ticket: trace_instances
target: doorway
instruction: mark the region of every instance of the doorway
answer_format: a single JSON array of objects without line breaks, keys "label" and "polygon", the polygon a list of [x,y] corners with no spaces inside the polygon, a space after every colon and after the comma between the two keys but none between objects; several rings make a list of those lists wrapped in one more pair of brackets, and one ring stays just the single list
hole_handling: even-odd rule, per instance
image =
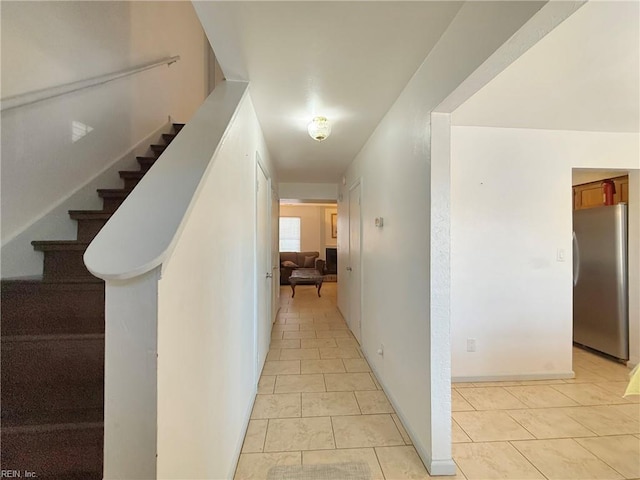
[{"label": "doorway", "polygon": [[271,192],[271,272],[272,272],[271,285],[272,294],[271,297],[271,320],[272,324],[275,323],[279,307],[280,291],[278,287],[279,283],[280,273],[279,264],[280,266],[279,253],[275,247],[279,242],[279,214],[280,208],[278,195],[272,185]]},{"label": "doorway", "polygon": [[573,343],[635,365],[638,361],[638,349],[636,345],[640,327],[636,312],[638,311],[638,276],[637,272],[639,233],[638,210],[637,171],[612,169],[574,168],[572,172],[573,228]]},{"label": "doorway", "polygon": [[[288,266],[282,265],[280,269],[280,285],[286,286],[290,284],[288,279],[294,269],[303,268],[315,268],[323,277],[323,285],[337,282],[337,264],[332,253],[336,253],[337,243],[337,203],[330,201],[318,201],[299,199],[280,199],[279,249],[281,253],[278,266],[285,262],[290,262]],[[306,266],[304,257],[313,257]]]}]

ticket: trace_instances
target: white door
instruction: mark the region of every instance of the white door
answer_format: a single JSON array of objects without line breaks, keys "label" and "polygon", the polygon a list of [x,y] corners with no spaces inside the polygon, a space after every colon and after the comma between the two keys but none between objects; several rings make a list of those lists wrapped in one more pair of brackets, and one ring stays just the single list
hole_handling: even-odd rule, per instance
[{"label": "white door", "polygon": [[256,187],[257,191],[256,200],[256,271],[257,307],[256,316],[257,320],[256,337],[256,375],[259,375],[267,355],[269,349],[271,333],[271,313],[270,309],[272,282],[270,220],[270,204],[271,190],[268,179],[259,162],[259,156],[257,156],[256,169]]},{"label": "white door", "polygon": [[349,191],[349,267],[348,265],[350,287],[349,285],[349,326],[358,341],[361,342],[361,207],[361,188],[359,183]]}]

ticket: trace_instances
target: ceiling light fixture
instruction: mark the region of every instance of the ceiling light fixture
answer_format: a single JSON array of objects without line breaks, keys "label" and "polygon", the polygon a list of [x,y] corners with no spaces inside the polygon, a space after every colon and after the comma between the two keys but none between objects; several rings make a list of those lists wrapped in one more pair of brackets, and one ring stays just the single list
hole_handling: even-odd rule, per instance
[{"label": "ceiling light fixture", "polygon": [[331,131],[331,126],[327,118],[323,116],[315,116],[312,120],[308,125],[308,132],[311,137],[315,140],[319,142],[324,140],[330,135]]}]

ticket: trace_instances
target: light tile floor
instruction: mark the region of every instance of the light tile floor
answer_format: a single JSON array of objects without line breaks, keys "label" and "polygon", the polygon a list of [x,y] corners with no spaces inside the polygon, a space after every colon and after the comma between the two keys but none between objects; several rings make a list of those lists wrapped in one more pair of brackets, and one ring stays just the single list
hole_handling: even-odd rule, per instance
[{"label": "light tile floor", "polygon": [[[294,300],[288,287],[281,287],[281,309],[273,329],[271,348],[259,384],[258,394],[236,472],[236,479],[266,479],[270,469],[277,465],[312,465],[364,461],[369,467],[372,479],[400,480],[430,478],[400,421],[364,359],[356,342],[336,308],[336,283],[324,283],[320,299],[313,286],[299,286]],[[458,474],[454,478],[474,480],[495,479],[640,479],[640,405],[637,399],[622,399],[628,372],[624,366],[574,347],[575,379],[563,380],[510,382],[454,383],[452,390],[453,455],[458,467]]]}]

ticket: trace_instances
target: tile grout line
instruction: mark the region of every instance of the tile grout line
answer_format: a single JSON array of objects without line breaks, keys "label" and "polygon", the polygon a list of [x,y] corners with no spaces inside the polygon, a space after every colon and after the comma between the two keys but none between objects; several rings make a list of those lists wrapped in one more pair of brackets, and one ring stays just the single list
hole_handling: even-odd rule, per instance
[{"label": "tile grout line", "polygon": [[[624,473],[615,468],[613,465],[609,464],[606,460],[602,458],[585,446],[578,442],[574,439],[575,443],[576,443],[581,447],[610,468],[615,472],[619,474],[623,479],[627,478]],[[594,438],[592,437],[586,437],[589,438]],[[595,437],[598,438],[602,438],[600,437]]]},{"label": "tile grout line", "polygon": [[508,441],[508,444],[513,448],[537,471],[541,474],[543,478],[548,479],[550,479],[522,452],[518,449],[516,445],[513,444],[514,441]]},{"label": "tile grout line", "polygon": [[499,410],[507,414],[508,417],[512,419],[515,423],[525,430],[527,433],[531,435],[533,440],[539,440],[534,433],[528,430],[525,425],[524,425],[517,419],[511,415],[509,414],[509,410]]},{"label": "tile grout line", "polygon": [[[567,401],[573,402],[577,405],[567,405],[568,407],[575,406],[580,406],[577,402],[561,392],[560,392],[556,389],[551,389],[553,390],[560,395],[566,398]],[[521,398],[512,393],[512,395],[516,397],[521,403],[525,404],[528,409],[536,408],[535,406],[531,406],[524,398]],[[521,387],[532,387],[536,388],[541,387],[550,387],[553,385],[540,385],[532,386],[528,385],[524,386],[524,385]],[[554,407],[541,407],[544,408],[556,408]],[[508,388],[514,388],[512,387],[505,387]]]},{"label": "tile grout line", "polygon": [[[478,411],[467,399],[461,392],[457,391],[456,392],[457,394],[461,396],[465,403],[467,403],[472,409],[472,411]],[[459,411],[463,411],[465,410],[457,410]],[[471,388],[476,388],[474,387],[468,387]],[[467,410],[465,411],[470,411],[471,410]],[[452,412],[453,414],[453,409]],[[453,398],[453,395],[452,396]]]},{"label": "tile grout line", "polygon": [[264,453],[266,448],[266,440],[268,431],[270,424],[270,419],[267,419],[267,426],[265,430],[265,433],[263,441],[262,449],[261,453]]},{"label": "tile grout line", "polygon": [[386,480],[387,477],[386,476],[383,469],[382,470],[382,465],[379,459],[378,453],[376,447],[372,447],[375,456],[381,471],[384,479]]},{"label": "tile grout line", "polygon": [[[473,409],[473,411],[478,411],[476,408],[464,394],[460,391],[458,391],[458,394],[462,397],[464,401],[470,405]],[[467,387],[470,388],[477,388],[475,387]],[[466,390],[466,387],[465,389],[462,390]]]},{"label": "tile grout line", "polygon": [[337,443],[333,421],[333,416],[329,416],[330,422],[331,424],[332,434],[334,445],[334,450],[342,450],[338,448]]},{"label": "tile grout line", "polygon": [[452,458],[457,469],[458,470],[461,472],[464,477],[468,479],[468,477],[467,475],[457,462]]},{"label": "tile grout line", "polygon": [[[452,417],[451,420],[457,424],[458,426],[467,436],[471,441],[471,443],[482,443],[480,442],[476,442],[466,430]],[[459,443],[470,443],[468,442],[456,442]],[[453,440],[452,442],[452,447],[453,445]]]},{"label": "tile grout line", "polygon": [[352,391],[354,397],[360,413],[360,415],[363,415],[362,410],[362,409],[358,400],[358,398],[356,394],[356,390]]},{"label": "tile grout line", "polygon": [[[568,418],[575,421],[581,426],[587,430],[594,434],[592,435],[557,436],[547,437],[536,437],[532,432],[528,432],[534,436],[534,439],[528,439],[531,440],[537,440],[546,441],[550,440],[573,439],[583,439],[598,438],[603,437],[587,427],[581,424],[571,417]],[[511,416],[510,411],[505,411],[509,416],[526,430],[526,427],[519,422],[516,418]],[[527,441],[527,438],[522,440],[507,440],[510,441]],[[616,434],[614,435],[607,435],[610,436],[617,436],[621,434]]]}]

